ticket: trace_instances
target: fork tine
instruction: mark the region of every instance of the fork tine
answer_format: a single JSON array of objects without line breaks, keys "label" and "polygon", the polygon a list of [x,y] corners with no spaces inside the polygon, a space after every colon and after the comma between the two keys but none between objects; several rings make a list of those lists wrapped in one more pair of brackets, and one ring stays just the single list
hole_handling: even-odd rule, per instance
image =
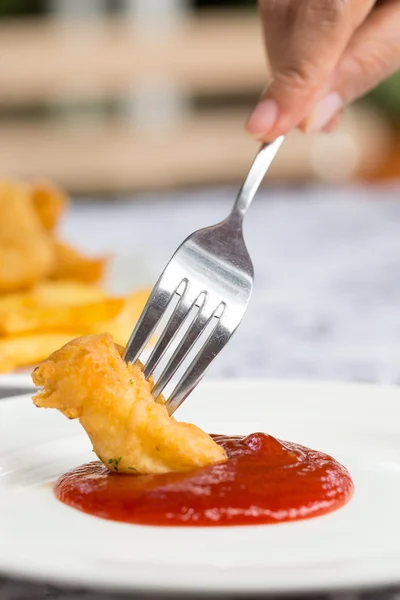
[{"label": "fork tine", "polygon": [[192,308],[198,300],[201,294],[194,294],[190,287],[190,282],[187,282],[185,289],[183,291],[179,301],[157,343],[144,367],[144,374],[146,379],[151,375],[171,343],[179,331]]},{"label": "fork tine", "polygon": [[173,291],[168,291],[161,285],[163,277],[162,276],[154,288],[136,325],[130,337],[123,356],[125,362],[136,362],[144,348],[148,342],[156,327],[168,306],[172,298],[179,286],[176,286]]},{"label": "fork tine", "polygon": [[154,397],[157,398],[172,378],[180,366],[192,347],[196,342],[214,315],[216,311],[212,311],[208,309],[205,302],[191,325],[183,337],[154,386],[152,392]]},{"label": "fork tine", "polygon": [[234,328],[227,328],[224,323],[223,314],[202,348],[195,357],[166,402],[169,414],[172,415],[175,411],[182,403],[199,382],[205,373],[210,364],[215,357],[225,345],[232,335]]}]

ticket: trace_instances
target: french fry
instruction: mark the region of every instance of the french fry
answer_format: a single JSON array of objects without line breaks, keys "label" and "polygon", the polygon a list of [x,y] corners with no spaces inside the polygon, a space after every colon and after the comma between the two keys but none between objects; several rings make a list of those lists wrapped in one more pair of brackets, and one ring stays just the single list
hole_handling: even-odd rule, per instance
[{"label": "french fry", "polygon": [[55,261],[55,265],[51,277],[54,279],[69,279],[86,282],[95,282],[99,281],[103,278],[107,259],[103,258],[90,258],[85,256],[67,244],[62,242],[54,241]]},{"label": "french fry", "polygon": [[83,304],[65,304],[67,298],[58,292],[68,290],[68,285],[60,282],[45,283],[39,292],[35,289],[25,294],[12,294],[0,298],[0,332],[4,336],[0,338],[0,372],[7,372],[17,368],[37,364],[52,352],[72,339],[88,333],[110,332],[121,345],[126,345],[132,330],[143,309],[150,292],[146,290],[133,293],[126,298],[106,298],[104,292],[95,287],[74,285],[69,288],[76,294],[72,297],[76,302],[83,297],[82,291],[88,296],[102,293],[103,297],[96,301]]},{"label": "french fry", "polygon": [[142,290],[130,294],[126,299],[123,307],[117,316],[112,320],[95,323],[91,328],[91,333],[101,333],[105,332],[110,333],[116,342],[122,346],[126,345],[134,327],[146,303],[150,293],[149,290]]},{"label": "french fry", "polygon": [[107,294],[100,286],[73,281],[47,281],[38,284],[30,290],[25,292],[16,292],[8,294],[0,294],[0,315],[3,310],[11,309],[16,309],[22,306],[29,307],[36,307],[69,306],[81,305],[98,301],[107,298]]},{"label": "french fry", "polygon": [[55,331],[62,332],[75,331],[90,332],[92,327],[98,323],[115,319],[124,307],[125,300],[121,298],[108,298],[94,303],[70,306],[66,305],[47,307],[32,307],[20,306],[14,309],[8,309],[0,310],[0,335],[5,336],[30,332],[48,332]]},{"label": "french fry", "polygon": [[[47,281],[39,284],[27,295],[29,300],[25,302],[25,305],[44,306],[57,306],[68,305],[70,306],[81,305],[105,299],[107,295],[104,289],[97,285],[68,280],[62,281]],[[0,296],[0,310],[2,305]]]},{"label": "french fry", "polygon": [[21,306],[25,306],[27,302],[28,293],[20,292],[16,292],[8,294],[0,294],[0,312],[6,310],[10,310],[15,309]]},{"label": "french fry", "polygon": [[48,355],[67,343],[73,338],[81,336],[82,332],[76,331],[67,333],[39,333],[0,338],[0,372],[8,372],[19,367],[32,366],[45,359]]}]

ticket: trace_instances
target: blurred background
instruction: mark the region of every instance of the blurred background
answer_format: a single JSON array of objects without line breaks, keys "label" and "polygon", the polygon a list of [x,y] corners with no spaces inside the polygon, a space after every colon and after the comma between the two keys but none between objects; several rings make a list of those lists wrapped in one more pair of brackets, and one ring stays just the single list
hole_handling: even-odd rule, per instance
[{"label": "blurred background", "polygon": [[[242,178],[256,149],[256,143],[243,133],[244,122],[265,83],[267,70],[255,1],[157,0],[0,0],[0,162],[2,175],[16,177],[44,176],[55,181],[75,195],[121,195],[139,191],[235,183]],[[325,183],[388,180],[398,177],[400,172],[400,76],[396,75],[365,99],[349,109],[339,130],[329,136],[305,136],[294,131],[272,168],[270,179],[278,184],[317,181]]]}]

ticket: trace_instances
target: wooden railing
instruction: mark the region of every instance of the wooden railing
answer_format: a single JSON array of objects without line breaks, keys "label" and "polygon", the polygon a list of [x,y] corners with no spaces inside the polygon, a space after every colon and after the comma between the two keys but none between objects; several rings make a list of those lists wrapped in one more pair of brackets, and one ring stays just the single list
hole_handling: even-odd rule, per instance
[{"label": "wooden railing", "polygon": [[[193,98],[223,95],[256,99],[265,82],[267,74],[258,18],[252,14],[226,14],[187,18],[170,30],[143,30],[130,20],[118,19],[74,21],[43,20],[0,24],[0,107],[24,108],[38,103],[49,107],[102,100],[122,101],[123,107],[117,116],[88,116],[65,112],[63,118],[43,117],[35,121],[10,118],[0,120],[0,174],[12,176],[48,176],[76,192],[118,192],[139,189],[240,180],[258,146],[242,132],[248,109],[235,109],[231,106],[203,111],[194,108]],[[346,177],[376,164],[385,154],[386,138],[380,122],[366,114],[358,114],[329,142],[294,134],[284,147],[271,173],[275,178]],[[325,164],[318,153],[322,143],[326,145],[330,165]]]},{"label": "wooden railing", "polygon": [[186,19],[170,32],[145,33],[129,21],[121,19],[109,19],[101,21],[61,22],[51,19],[35,22],[16,22],[0,25],[0,103],[46,102],[70,96],[91,98],[100,96],[117,97],[134,92],[136,88],[153,81],[159,81],[178,88],[180,92],[207,94],[246,92],[256,92],[262,88],[266,78],[266,67],[258,21],[254,15],[217,15]]}]

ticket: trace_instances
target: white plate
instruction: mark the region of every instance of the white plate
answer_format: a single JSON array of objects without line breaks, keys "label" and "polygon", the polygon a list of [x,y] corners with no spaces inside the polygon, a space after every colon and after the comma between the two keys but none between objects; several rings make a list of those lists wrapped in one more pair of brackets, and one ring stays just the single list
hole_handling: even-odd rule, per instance
[{"label": "white plate", "polygon": [[326,591],[342,588],[356,588],[400,583],[400,393],[397,388],[346,384],[294,383],[234,381],[203,383],[179,411],[179,418],[191,420],[210,431],[231,434],[263,430],[283,439],[295,441],[330,453],[349,468],[355,483],[355,496],[347,506],[329,515],[306,521],[269,526],[212,528],[162,528],[127,525],[91,517],[59,503],[52,494],[51,482],[68,469],[93,459],[89,442],[76,421],[69,421],[56,411],[36,409],[28,397],[0,400],[0,572],[7,575],[32,577],[58,583],[151,591],[278,593]]},{"label": "white plate", "polygon": [[21,388],[30,387],[34,388],[35,387],[32,381],[31,374],[33,367],[29,368],[31,369],[22,372],[14,373],[0,373],[0,393],[2,388]]}]

